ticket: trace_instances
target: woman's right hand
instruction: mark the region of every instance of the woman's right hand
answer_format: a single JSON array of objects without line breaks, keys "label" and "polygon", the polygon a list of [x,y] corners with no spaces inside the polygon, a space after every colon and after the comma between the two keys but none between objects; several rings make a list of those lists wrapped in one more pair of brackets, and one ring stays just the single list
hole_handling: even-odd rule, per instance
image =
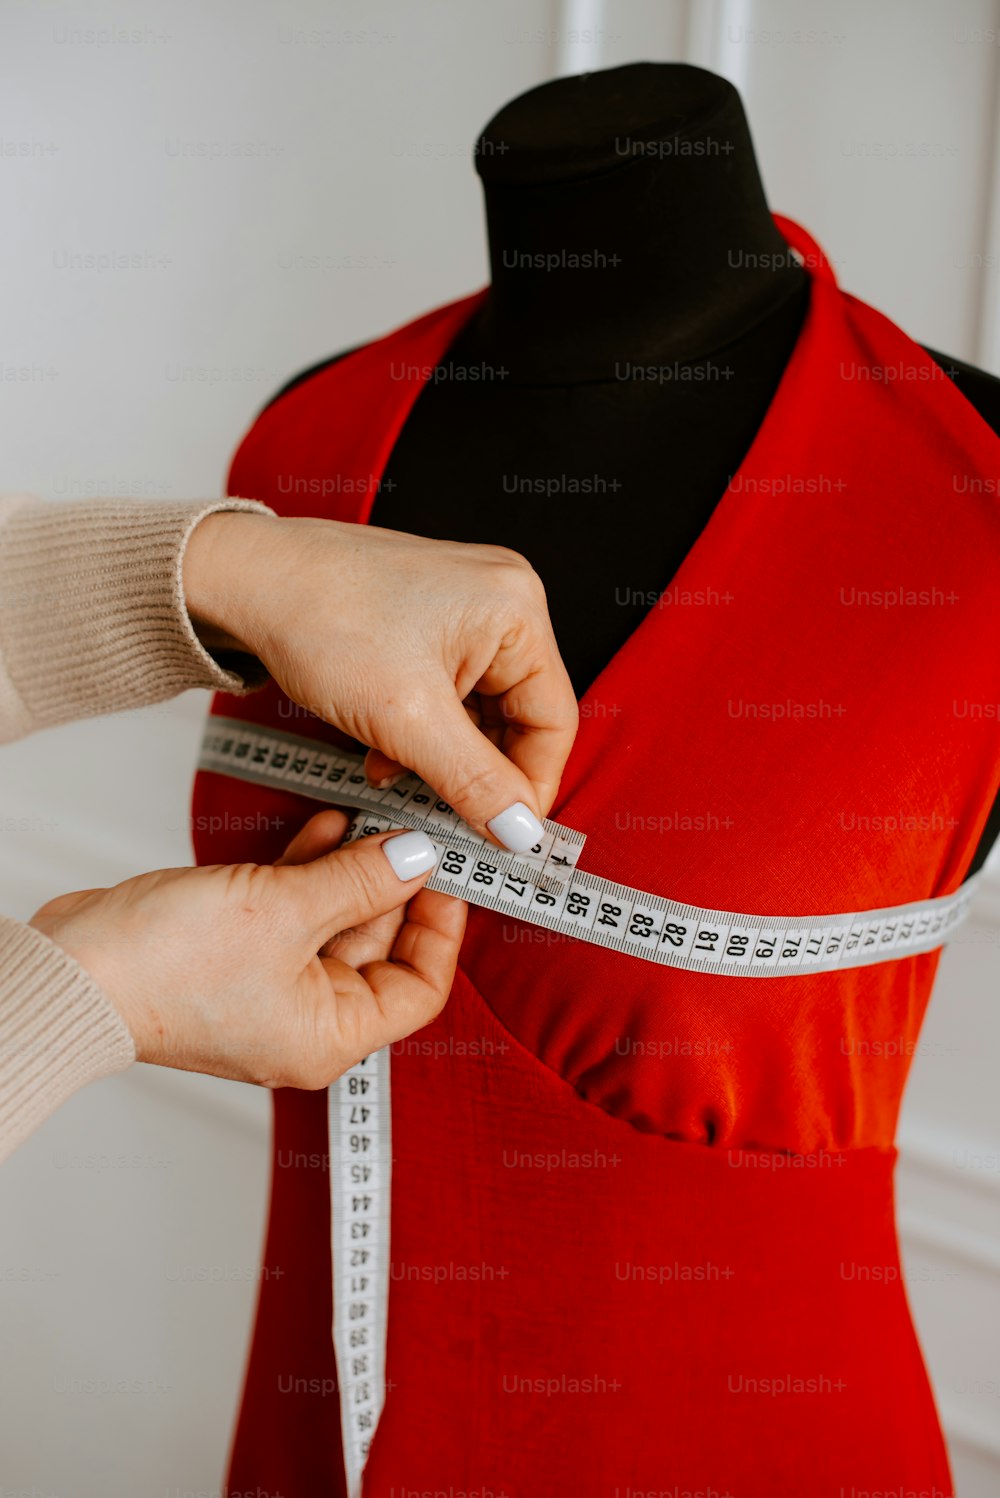
[{"label": "woman's right hand", "polygon": [[[139,1060],[275,1087],[322,1088],[365,1056],[427,1025],[444,1005],[451,986],[466,919],[465,902],[421,887],[433,862],[433,846],[423,833],[380,833],[338,849],[350,821],[340,810],[323,810],[302,828],[277,866],[242,864],[166,870],[127,880],[115,887],[63,895],[43,906],[29,922],[72,955],[111,999],[131,1032]],[[394,871],[386,845],[402,872]]]},{"label": "woman's right hand", "polygon": [[410,769],[423,779],[481,835],[515,852],[524,852],[540,839],[578,729],[578,705],[552,630],[543,584],[524,557],[506,548],[434,539],[363,525],[323,519],[270,516],[239,511],[208,514],[193,530],[182,562],[185,594],[191,619],[207,647],[256,655],[290,699],[370,748],[365,767],[374,785]]}]

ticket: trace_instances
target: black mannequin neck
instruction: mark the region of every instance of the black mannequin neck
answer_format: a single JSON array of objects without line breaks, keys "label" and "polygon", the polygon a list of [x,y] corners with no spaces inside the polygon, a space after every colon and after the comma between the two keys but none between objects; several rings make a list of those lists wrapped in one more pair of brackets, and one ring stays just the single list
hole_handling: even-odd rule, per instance
[{"label": "black mannequin neck", "polygon": [[[425,388],[395,441],[371,517],[374,525],[475,544],[501,544],[524,554],[543,578],[555,635],[579,696],[585,693],[671,583],[752,444],[795,346],[810,299],[809,278],[790,258],[767,210],[740,100],[726,81],[685,66],[643,64],[543,86],[501,110],[481,136],[476,157],[485,188],[494,280],[484,307],[452,348],[445,363],[492,362],[509,370],[506,380],[436,379]],[[932,352],[996,432],[1000,432],[1000,380]],[[524,270],[504,263],[504,249],[538,253],[603,250],[622,259],[601,269]],[[969,872],[979,869],[1000,830],[999,796]],[[662,367],[649,377],[623,378],[614,371],[620,360]],[[599,508],[600,526],[580,523]],[[532,487],[555,480],[554,494]],[[510,479],[529,481],[512,493]],[[767,498],[753,504],[765,516]]]},{"label": "black mannequin neck", "polygon": [[768,211],[741,100],[727,80],[688,65],[640,63],[545,84],[509,103],[487,125],[476,146],[476,165],[484,187],[492,272],[490,296],[454,351],[458,356],[503,364],[516,381],[559,384],[614,379],[616,364],[702,359],[751,328],[803,286],[804,273],[792,258]]}]

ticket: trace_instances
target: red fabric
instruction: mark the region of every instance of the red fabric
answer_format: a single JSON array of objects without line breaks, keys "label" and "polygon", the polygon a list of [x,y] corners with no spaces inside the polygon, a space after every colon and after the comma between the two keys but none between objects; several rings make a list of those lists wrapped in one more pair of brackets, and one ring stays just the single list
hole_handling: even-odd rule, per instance
[{"label": "red fabric", "polygon": [[[936,971],[937,953],[840,973],[754,981],[659,968],[472,908],[459,976],[442,1017],[394,1051],[392,1249],[387,1402],[365,1476],[367,1498],[428,1491],[512,1498],[631,1498],[651,1492],[840,1498],[851,1489],[951,1493],[947,1459],[899,1272],[892,1194],[893,1141],[902,1088]],[[616,880],[714,908],[797,914],[859,910],[950,893],[966,874],[1000,779],[1000,668],[994,629],[1000,550],[996,438],[924,352],[886,318],[839,289],[820,250],[797,225],[778,220],[812,275],[810,310],[791,360],[750,452],[667,592],[582,700],[582,726],[552,815],[588,833],[584,866]],[[230,1477],[232,1487],[307,1498],[343,1492],[331,1320],[326,1094],[276,1093],[272,1209],[264,1279]],[[310,378],[261,415],[236,454],[228,489],[291,513],[365,521],[393,443],[427,377],[480,297],[439,309]],[[271,859],[315,807],[301,798],[199,773],[194,806],[199,860]],[[272,688],[248,699],[216,698],[213,711],[336,739]],[[885,595],[902,588],[927,599],[885,607]]]}]

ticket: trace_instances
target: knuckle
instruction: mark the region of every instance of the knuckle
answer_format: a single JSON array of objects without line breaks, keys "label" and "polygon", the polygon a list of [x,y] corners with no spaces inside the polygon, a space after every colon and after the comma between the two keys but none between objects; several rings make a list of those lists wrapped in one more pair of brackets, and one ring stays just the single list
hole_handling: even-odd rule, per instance
[{"label": "knuckle", "polygon": [[501,546],[490,546],[483,549],[488,553],[488,560],[493,570],[493,584],[503,596],[536,599],[544,597],[544,587],[540,576],[526,557],[513,549]]},{"label": "knuckle", "polygon": [[477,549],[484,561],[494,566],[515,570],[526,569],[530,570],[530,564],[524,555],[514,549],[503,545],[483,543],[479,545]]},{"label": "knuckle", "polygon": [[281,1071],[280,1086],[290,1086],[302,1091],[318,1091],[327,1087],[339,1072],[334,1060],[338,1048],[335,1042],[335,1026],[331,1017],[323,1014],[313,1014],[303,1028],[297,1044],[286,1054]]},{"label": "knuckle", "polygon": [[545,600],[545,592],[541,577],[528,562],[524,561],[523,566],[509,569],[506,582],[508,591],[518,599],[536,606]]},{"label": "knuckle", "polygon": [[375,847],[364,847],[363,843],[338,863],[338,870],[349,909],[366,910],[377,903],[385,887],[384,871],[380,865],[386,861],[383,854],[376,857]]},{"label": "knuckle", "polygon": [[[401,734],[405,735],[404,742],[408,742],[414,731],[425,729],[434,718],[436,702],[432,693],[421,690],[419,685],[415,688],[413,683],[400,685],[399,691],[392,695],[392,714],[393,726],[397,735]],[[386,753],[384,746],[380,744],[379,748]]]},{"label": "knuckle", "polygon": [[492,768],[477,766],[460,768],[451,783],[451,804],[459,811],[470,806],[486,806],[498,801],[501,787],[499,775]]},{"label": "knuckle", "polygon": [[294,1076],[289,1085],[303,1091],[319,1091],[327,1087],[335,1074],[328,1063],[324,1063],[318,1056],[307,1056],[299,1059],[292,1069]]},{"label": "knuckle", "polygon": [[243,913],[254,918],[261,916],[273,905],[274,891],[273,871],[270,866],[250,863],[242,863],[224,867],[227,900]]},{"label": "knuckle", "polygon": [[559,730],[570,731],[575,734],[579,727],[581,718],[580,705],[576,698],[569,695],[565,701],[560,704],[555,716],[555,727]]},{"label": "knuckle", "polygon": [[424,1025],[430,1024],[443,1012],[448,1000],[448,988],[442,989],[428,985],[424,1010],[426,1014]]}]

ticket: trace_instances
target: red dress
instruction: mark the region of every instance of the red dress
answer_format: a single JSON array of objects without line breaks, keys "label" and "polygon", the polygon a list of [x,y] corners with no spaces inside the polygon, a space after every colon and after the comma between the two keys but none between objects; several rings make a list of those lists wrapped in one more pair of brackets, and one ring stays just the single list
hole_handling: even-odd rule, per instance
[{"label": "red dress", "polygon": [[[641,1494],[841,1498],[854,1490],[953,1491],[935,1406],[900,1278],[893,1201],[894,1132],[909,1059],[940,957],[920,954],[864,969],[756,980],[663,968],[472,908],[459,973],[441,1018],[393,1051],[393,1170],[387,1400],[365,1474],[368,1498],[442,1492],[492,1498],[637,1498]],[[586,867],[613,879],[706,907],[767,913],[861,911],[950,893],[967,873],[1000,778],[1000,678],[994,619],[1000,574],[997,438],[923,351],[880,313],[840,291],[817,245],[794,224],[778,221],[812,273],[811,306],[789,365],[745,461],[671,585],[671,604],[653,609],[583,699],[582,725],[552,816],[588,834]],[[333,1350],[326,1094],[277,1092],[272,1199],[259,1308],[231,1465],[231,1488],[308,1498],[344,1492]],[[418,393],[479,297],[439,309],[316,374],[269,408],[247,434],[234,462],[228,489],[284,512],[365,521],[390,449]],[[297,796],[201,772],[194,795],[199,833],[198,860],[272,860],[316,805]],[[271,687],[249,699],[217,698],[214,711],[333,740]]]}]

